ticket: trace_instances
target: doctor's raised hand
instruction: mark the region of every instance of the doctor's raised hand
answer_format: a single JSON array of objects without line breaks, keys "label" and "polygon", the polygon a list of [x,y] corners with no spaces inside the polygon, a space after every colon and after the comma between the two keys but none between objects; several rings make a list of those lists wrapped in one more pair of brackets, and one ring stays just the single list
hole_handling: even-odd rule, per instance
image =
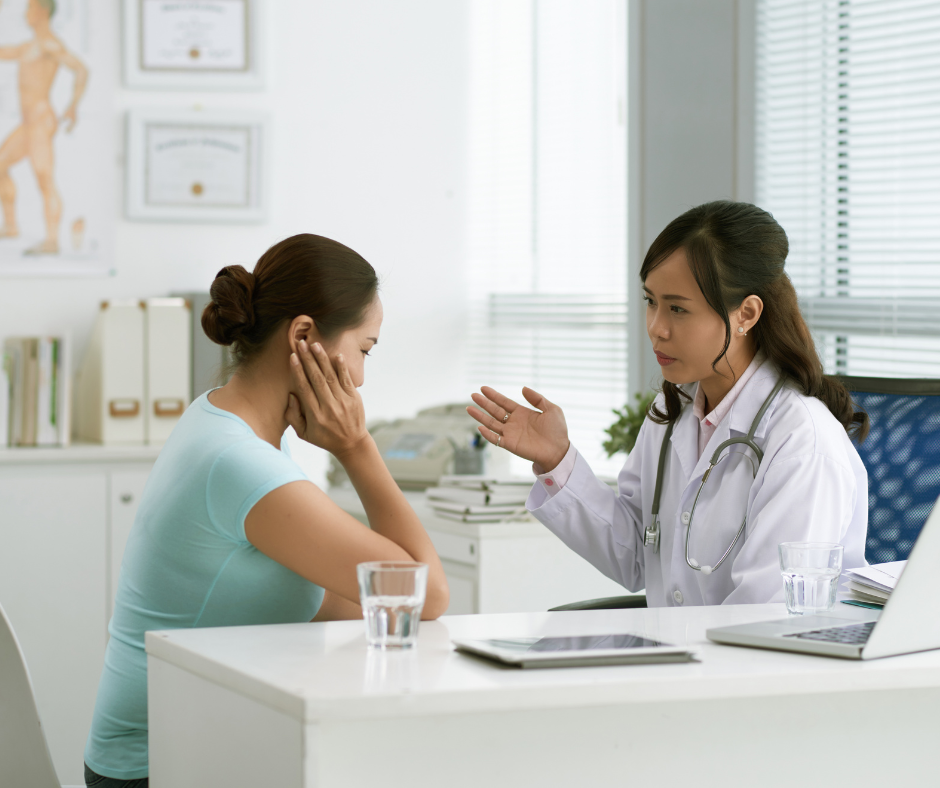
[{"label": "doctor's raised hand", "polygon": [[481,394],[475,393],[470,396],[479,408],[468,407],[467,412],[483,426],[478,428],[483,437],[491,443],[533,463],[536,473],[544,473],[553,470],[562,460],[568,451],[570,445],[566,423],[562,409],[537,392],[527,387],[522,388],[523,397],[536,409],[529,408],[510,399],[488,386],[482,386]]}]

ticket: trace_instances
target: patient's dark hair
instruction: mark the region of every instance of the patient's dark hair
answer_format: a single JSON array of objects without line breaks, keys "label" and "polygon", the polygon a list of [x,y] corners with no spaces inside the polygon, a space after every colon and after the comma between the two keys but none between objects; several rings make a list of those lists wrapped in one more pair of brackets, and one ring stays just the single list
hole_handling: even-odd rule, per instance
[{"label": "patient's dark hair", "polygon": [[263,348],[280,326],[300,315],[307,315],[313,319],[321,336],[329,340],[345,330],[361,325],[378,292],[378,279],[373,267],[356,252],[338,242],[312,234],[299,234],[279,242],[262,255],[251,273],[240,265],[225,266],[217,275],[210,288],[211,301],[204,309],[201,321],[206,335],[215,343],[231,347],[236,366],[250,362]]},{"label": "patient's dark hair", "polygon": [[[800,311],[796,292],[784,268],[789,248],[786,233],[769,213],[751,204],[727,201],[715,201],[692,208],[671,222],[650,246],[640,270],[640,278],[645,283],[648,275],[679,248],[684,250],[692,273],[708,304],[722,318],[726,330],[724,347],[712,364],[713,370],[726,353],[732,339],[729,313],[738,308],[747,296],[756,294],[763,302],[762,315],[751,330],[756,344],[788,379],[806,395],[820,399],[854,439],[861,443],[869,431],[868,414],[856,410],[847,389],[838,378],[825,375],[810,331]],[[665,413],[652,403],[647,414],[656,423],[664,424],[678,419],[683,401],[691,398],[677,385],[664,380]]]}]

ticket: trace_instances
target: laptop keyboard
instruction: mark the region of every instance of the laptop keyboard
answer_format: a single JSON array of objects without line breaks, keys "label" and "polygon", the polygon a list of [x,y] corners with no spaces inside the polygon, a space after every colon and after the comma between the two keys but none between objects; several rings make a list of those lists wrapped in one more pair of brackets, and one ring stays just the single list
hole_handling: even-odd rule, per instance
[{"label": "laptop keyboard", "polygon": [[791,634],[784,636],[819,641],[855,645],[862,645],[866,643],[876,622],[868,622],[845,626],[838,626]]}]

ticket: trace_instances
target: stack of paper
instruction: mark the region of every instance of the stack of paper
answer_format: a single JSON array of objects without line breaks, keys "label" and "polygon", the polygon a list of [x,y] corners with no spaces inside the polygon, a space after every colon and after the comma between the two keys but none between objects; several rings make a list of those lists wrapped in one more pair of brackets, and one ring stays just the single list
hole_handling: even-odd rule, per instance
[{"label": "stack of paper", "polygon": [[527,517],[525,502],[534,480],[530,478],[499,478],[475,475],[453,475],[441,477],[439,486],[426,489],[427,501],[439,517],[465,522],[496,522]]},{"label": "stack of paper", "polygon": [[66,341],[60,337],[24,337],[6,339],[3,346],[0,383],[4,390],[0,394],[0,446],[38,446],[67,445],[70,437],[69,412],[69,368]]},{"label": "stack of paper", "polygon": [[884,605],[892,592],[906,565],[906,561],[898,561],[845,570],[844,574],[846,581],[843,587],[848,591],[848,598],[869,604]]}]

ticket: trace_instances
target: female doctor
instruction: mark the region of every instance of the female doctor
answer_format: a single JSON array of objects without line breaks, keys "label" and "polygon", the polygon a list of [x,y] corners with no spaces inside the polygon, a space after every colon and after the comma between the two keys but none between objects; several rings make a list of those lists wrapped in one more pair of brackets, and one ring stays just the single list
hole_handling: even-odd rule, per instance
[{"label": "female doctor", "polygon": [[719,201],[692,208],[669,224],[650,247],[641,269],[648,335],[665,379],[619,476],[617,493],[600,481],[570,442],[562,409],[527,387],[522,394],[535,410],[519,404],[486,386],[472,398],[479,408],[468,408],[486,440],[532,462],[537,481],[527,501],[528,510],[583,558],[631,591],[645,587],[649,606],[761,603],[783,600],[776,545],[786,541],[838,542],[844,546],[844,567],[863,565],[867,523],[867,473],[849,437],[863,440],[868,429],[867,414],[854,411],[848,391],[837,380],[825,376],[784,266],[788,250],[787,236],[770,214],[750,204]]}]

